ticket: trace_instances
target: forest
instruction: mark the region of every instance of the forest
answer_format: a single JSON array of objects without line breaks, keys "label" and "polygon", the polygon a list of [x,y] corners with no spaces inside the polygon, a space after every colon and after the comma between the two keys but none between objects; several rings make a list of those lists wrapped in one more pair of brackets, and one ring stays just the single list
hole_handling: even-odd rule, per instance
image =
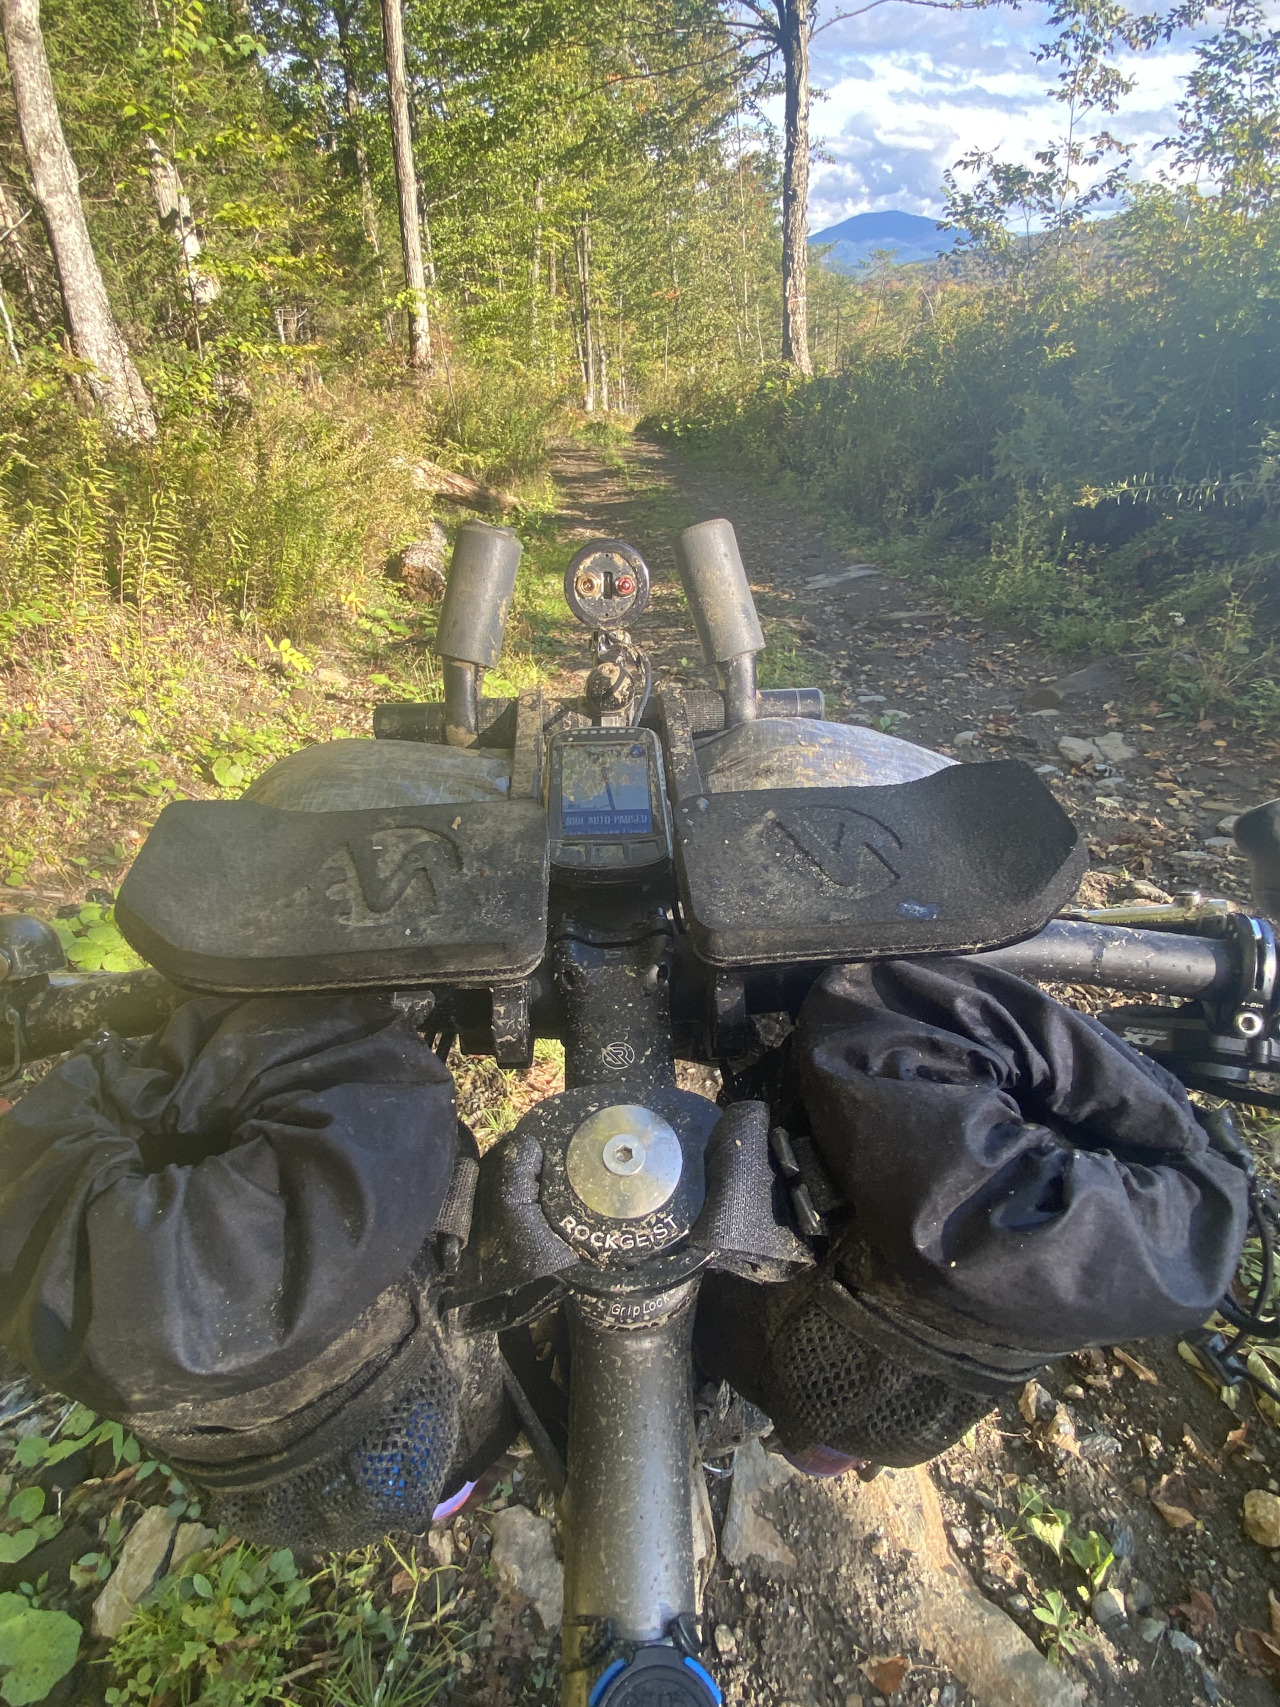
[{"label": "forest", "polygon": [[[811,0],[622,0],[601,8],[578,0],[336,0],[9,0],[4,13],[12,74],[0,89],[0,415],[0,621],[10,650],[54,658],[106,607],[293,631],[368,591],[368,575],[430,515],[428,464],[513,488],[531,515],[546,499],[546,440],[570,422],[647,430],[774,478],[864,542],[874,539],[981,610],[1019,615],[1056,646],[1142,644],[1180,705],[1270,716],[1277,703],[1270,637],[1277,528],[1280,53],[1262,0],[1133,15],[1111,0],[1059,0],[1041,54],[1064,114],[1033,170],[971,153],[947,176],[948,221],[965,232],[962,261],[845,279],[805,262],[809,42],[824,17]],[[1128,179],[1125,145],[1105,128],[1127,86],[1116,57],[1194,27],[1195,59],[1161,181]],[[59,140],[14,101],[40,60]],[[781,93],[785,120],[776,130],[763,115]]]}]

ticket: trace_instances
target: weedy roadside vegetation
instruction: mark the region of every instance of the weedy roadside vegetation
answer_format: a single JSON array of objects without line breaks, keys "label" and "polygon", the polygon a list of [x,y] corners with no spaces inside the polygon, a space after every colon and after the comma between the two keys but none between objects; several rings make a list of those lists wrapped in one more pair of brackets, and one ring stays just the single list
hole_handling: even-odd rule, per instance
[{"label": "weedy roadside vegetation", "polygon": [[[167,1467],[147,1458],[135,1438],[116,1423],[100,1421],[84,1407],[37,1394],[20,1378],[0,1392],[0,1434],[8,1467],[0,1476],[0,1565],[17,1586],[0,1594],[0,1699],[11,1707],[42,1701],[73,1669],[81,1681],[70,1699],[101,1700],[111,1707],[164,1701],[174,1707],[241,1707],[267,1701],[308,1703],[318,1707],[423,1707],[440,1692],[472,1640],[450,1611],[454,1591],[441,1568],[392,1543],[306,1564],[289,1551],[251,1547],[222,1532],[157,1579],[112,1642],[89,1636],[90,1608],[115,1568],[143,1506],[160,1505],[172,1523],[199,1521],[200,1503]],[[93,1541],[69,1566],[59,1537]]]},{"label": "weedy roadside vegetation", "polygon": [[835,540],[996,624],[1026,628],[1049,648],[1136,653],[1155,691],[1188,720],[1223,712],[1269,727],[1280,705],[1275,578],[1280,556],[1280,424],[1274,389],[1280,293],[1280,201],[1242,208],[1221,197],[1142,187],[1119,216],[1056,240],[978,252],[960,264],[888,268],[842,286],[839,341],[815,344],[824,368],[813,381],[780,372],[675,385],[647,417],[650,428],[695,457],[732,462],[826,517]]}]

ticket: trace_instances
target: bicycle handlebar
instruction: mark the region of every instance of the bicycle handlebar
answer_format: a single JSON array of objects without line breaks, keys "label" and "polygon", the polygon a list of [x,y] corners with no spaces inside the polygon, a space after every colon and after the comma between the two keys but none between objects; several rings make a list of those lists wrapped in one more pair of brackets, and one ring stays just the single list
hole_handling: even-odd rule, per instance
[{"label": "bicycle handlebar", "polygon": [[1214,996],[1230,990],[1238,975],[1230,947],[1223,941],[1197,936],[1096,924],[1078,920],[1053,920],[1036,936],[1010,946],[973,955],[975,960],[1030,979],[1082,984],[1186,998]]}]

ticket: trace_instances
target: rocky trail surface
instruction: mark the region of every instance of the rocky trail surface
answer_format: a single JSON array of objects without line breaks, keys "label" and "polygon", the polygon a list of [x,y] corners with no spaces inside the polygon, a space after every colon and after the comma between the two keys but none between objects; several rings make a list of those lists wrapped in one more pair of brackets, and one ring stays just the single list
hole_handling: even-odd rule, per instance
[{"label": "rocky trail surface", "polygon": [[[1065,1707],[1076,1701],[1103,1707],[1260,1707],[1275,1700],[1280,1533],[1243,1516],[1279,1515],[1280,1435],[1243,1395],[1233,1409],[1166,1344],[1088,1353],[1059,1363],[928,1468],[822,1481],[803,1478],[756,1445],[739,1451],[733,1478],[710,1480],[719,1551],[707,1590],[708,1662],[732,1707],[963,1707]],[[822,685],[832,717],[875,724],[966,761],[1016,756],[1036,766],[1088,837],[1092,862],[1080,900],[1160,899],[1191,889],[1245,899],[1247,881],[1226,833],[1233,815],[1280,793],[1280,743],[1205,724],[1190,729],[1151,697],[1130,659],[1048,658],[1023,636],[990,632],[831,545],[819,526],[743,481],[683,463],[643,441],[609,462],[579,445],[562,446],[556,466],[566,535],[626,537],[655,571],[654,607],[636,630],[667,682],[709,683],[673,574],[672,528],[722,514],[734,523],[770,646],[764,680]],[[488,1578],[467,1572],[487,1643],[453,1697],[473,1703],[552,1701],[557,1609],[553,1505],[527,1457],[496,1493],[499,1506],[527,1503],[540,1522],[514,1528],[504,1512],[458,1519],[461,1546],[491,1558]]]}]

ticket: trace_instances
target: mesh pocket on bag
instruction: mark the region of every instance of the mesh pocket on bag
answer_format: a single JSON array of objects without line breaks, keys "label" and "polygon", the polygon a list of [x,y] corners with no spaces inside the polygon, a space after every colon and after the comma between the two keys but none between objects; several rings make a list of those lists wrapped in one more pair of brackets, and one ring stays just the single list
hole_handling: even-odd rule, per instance
[{"label": "mesh pocket on bag", "polygon": [[459,1442],[458,1385],[438,1349],[419,1362],[412,1379],[397,1392],[381,1397],[381,1404],[360,1403],[368,1424],[353,1445],[327,1454],[284,1477],[254,1488],[212,1490],[209,1503],[213,1520],[247,1540],[302,1551],[332,1550],[347,1551],[379,1541],[389,1530],[426,1531]]},{"label": "mesh pocket on bag", "polygon": [[951,1445],[992,1408],[994,1400],[958,1388],[867,1342],[823,1307],[820,1292],[811,1292],[787,1318],[771,1343],[765,1402],[784,1441],[796,1448],[821,1443],[841,1453],[903,1468],[926,1461]]}]

